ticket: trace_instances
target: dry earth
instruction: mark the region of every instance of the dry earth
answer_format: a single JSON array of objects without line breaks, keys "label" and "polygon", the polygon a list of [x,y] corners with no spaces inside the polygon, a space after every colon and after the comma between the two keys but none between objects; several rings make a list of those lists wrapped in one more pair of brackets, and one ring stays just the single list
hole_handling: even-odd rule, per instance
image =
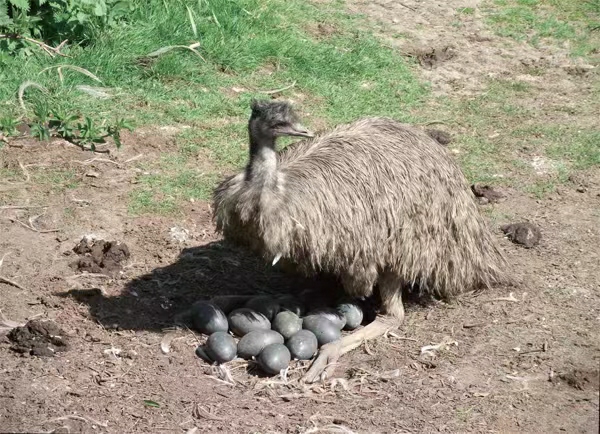
[{"label": "dry earth", "polygon": [[[550,432],[597,433],[599,417],[600,309],[600,173],[567,185],[543,200],[509,189],[501,202],[481,206],[493,219],[494,228],[520,286],[464,297],[456,304],[410,304],[405,323],[396,336],[382,338],[345,356],[336,372],[341,379],[309,388],[261,377],[241,363],[233,362],[229,369],[236,385],[228,384],[225,373],[207,365],[193,354],[200,338],[188,330],[174,330],[170,353],[161,352],[160,344],[174,318],[193,301],[218,293],[276,292],[313,284],[270,272],[252,258],[220,245],[211,223],[208,203],[188,203],[184,218],[127,215],[127,203],[142,161],[149,161],[170,147],[169,131],[157,129],[125,136],[122,151],[96,157],[64,143],[16,142],[0,150],[0,167],[17,170],[18,177],[0,181],[0,193],[5,203],[24,207],[0,207],[0,275],[20,285],[0,283],[0,308],[4,318],[24,324],[28,319],[52,319],[62,330],[67,346],[50,358],[15,352],[8,337],[0,338],[0,432],[189,432],[274,433],[335,432],[375,433],[428,432]],[[532,81],[539,89],[534,103],[576,105],[590,96],[591,76],[571,74],[565,48],[555,47],[536,48],[498,37],[487,31],[478,12],[463,19],[463,26],[450,26],[459,7],[478,7],[478,0],[431,2],[393,1],[350,2],[350,9],[372,16],[384,37],[397,32],[407,36],[398,48],[405,53],[436,51],[425,59],[419,73],[432,84],[435,95],[477,94],[490,76]],[[73,250],[84,235],[126,243],[130,256],[122,265],[89,269],[107,273],[86,275],[71,266],[78,259]],[[542,228],[542,242],[528,250],[505,239],[498,227],[514,221],[530,221]],[[576,122],[591,126],[597,117],[581,103]],[[533,63],[548,70],[543,79],[523,72]],[[422,346],[447,342],[445,348],[421,356]],[[568,121],[550,113],[547,122]],[[293,367],[290,378],[298,376],[301,366]],[[110,257],[120,261],[120,251]]]}]

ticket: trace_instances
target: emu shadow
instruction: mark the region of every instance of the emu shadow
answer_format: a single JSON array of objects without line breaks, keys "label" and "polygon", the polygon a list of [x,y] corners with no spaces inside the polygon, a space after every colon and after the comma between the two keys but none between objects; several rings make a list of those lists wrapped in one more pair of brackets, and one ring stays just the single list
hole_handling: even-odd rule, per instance
[{"label": "emu shadow", "polygon": [[57,294],[62,297],[72,297],[77,301],[88,306],[91,317],[107,329],[161,331],[165,328],[185,322],[185,314],[194,302],[208,299],[217,295],[300,295],[313,303],[318,303],[321,298],[333,297],[341,292],[341,287],[335,279],[324,276],[309,279],[286,273],[246,251],[232,246],[220,241],[201,246],[183,249],[174,263],[157,269],[128,281],[119,296],[104,296],[99,289],[72,290]]}]

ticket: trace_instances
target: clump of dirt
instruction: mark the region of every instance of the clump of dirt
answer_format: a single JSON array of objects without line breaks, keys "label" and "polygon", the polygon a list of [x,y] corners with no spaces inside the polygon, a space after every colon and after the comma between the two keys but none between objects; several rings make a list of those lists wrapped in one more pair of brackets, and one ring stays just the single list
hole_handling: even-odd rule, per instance
[{"label": "clump of dirt", "polygon": [[448,145],[452,140],[452,139],[451,135],[443,131],[436,129],[426,129],[425,131],[429,136],[435,140],[440,144],[444,146]]},{"label": "clump of dirt", "polygon": [[515,223],[504,225],[500,228],[513,243],[520,244],[527,248],[531,248],[539,244],[542,237],[540,229],[531,223],[527,222],[523,222],[521,223]]},{"label": "clump of dirt", "polygon": [[593,71],[595,67],[592,65],[566,65],[564,68],[566,72],[570,75],[581,77],[585,76],[589,74]]},{"label": "clump of dirt", "polygon": [[72,250],[81,257],[69,265],[74,269],[80,271],[86,271],[92,273],[116,273],[122,269],[122,263],[130,258],[130,252],[128,247],[125,243],[121,243],[117,241],[93,240],[85,236]]},{"label": "clump of dirt", "polygon": [[17,352],[37,356],[53,357],[57,352],[62,352],[68,350],[68,344],[67,339],[63,332],[57,324],[52,321],[31,320],[23,326],[14,328],[9,332],[8,337],[13,343],[12,349]]},{"label": "clump of dirt", "polygon": [[307,31],[317,39],[324,39],[328,38],[337,33],[338,33],[338,29],[333,24],[329,23],[322,22],[315,25],[313,23],[307,27]]},{"label": "clump of dirt", "polygon": [[422,67],[427,69],[431,69],[435,68],[438,64],[449,60],[456,57],[456,51],[452,47],[448,46],[441,47],[437,47],[422,49],[417,49],[415,54],[419,62]]},{"label": "clump of dirt", "polygon": [[505,197],[505,194],[501,192],[494,189],[493,187],[486,185],[481,186],[481,185],[474,184],[470,187],[473,193],[480,201],[480,203],[496,203]]},{"label": "clump of dirt", "polygon": [[574,388],[580,390],[584,390],[587,386],[597,390],[599,383],[599,372],[586,372],[576,369],[574,369],[567,372],[562,373],[558,375],[558,378],[566,382],[570,386]]}]

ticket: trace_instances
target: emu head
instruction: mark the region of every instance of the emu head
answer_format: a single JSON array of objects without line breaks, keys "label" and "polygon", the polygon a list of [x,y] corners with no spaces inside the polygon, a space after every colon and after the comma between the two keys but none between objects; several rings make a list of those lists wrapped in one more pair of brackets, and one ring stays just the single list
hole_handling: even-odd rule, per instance
[{"label": "emu head", "polygon": [[251,104],[252,112],[249,121],[249,131],[251,136],[255,138],[261,138],[274,140],[278,137],[287,136],[314,137],[314,134],[301,125],[298,117],[289,103],[281,101],[261,101],[253,100]]}]

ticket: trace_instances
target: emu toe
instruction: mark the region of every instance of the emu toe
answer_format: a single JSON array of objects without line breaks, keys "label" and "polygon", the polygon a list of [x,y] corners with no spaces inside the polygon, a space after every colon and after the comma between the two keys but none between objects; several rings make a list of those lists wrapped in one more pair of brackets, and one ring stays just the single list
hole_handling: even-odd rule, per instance
[{"label": "emu toe", "polygon": [[303,381],[307,383],[313,383],[319,381],[326,381],[333,373],[337,361],[342,354],[342,340],[338,340],[324,345],[320,349],[317,357],[313,362],[308,370],[303,377]]},{"label": "emu toe", "polygon": [[338,360],[341,356],[358,347],[366,340],[371,340],[383,335],[388,331],[398,327],[401,323],[396,319],[390,321],[390,317],[378,317],[375,321],[349,335],[321,347],[317,357],[303,377],[303,381],[307,383],[312,383],[320,380],[324,381],[331,377],[334,371]]}]

